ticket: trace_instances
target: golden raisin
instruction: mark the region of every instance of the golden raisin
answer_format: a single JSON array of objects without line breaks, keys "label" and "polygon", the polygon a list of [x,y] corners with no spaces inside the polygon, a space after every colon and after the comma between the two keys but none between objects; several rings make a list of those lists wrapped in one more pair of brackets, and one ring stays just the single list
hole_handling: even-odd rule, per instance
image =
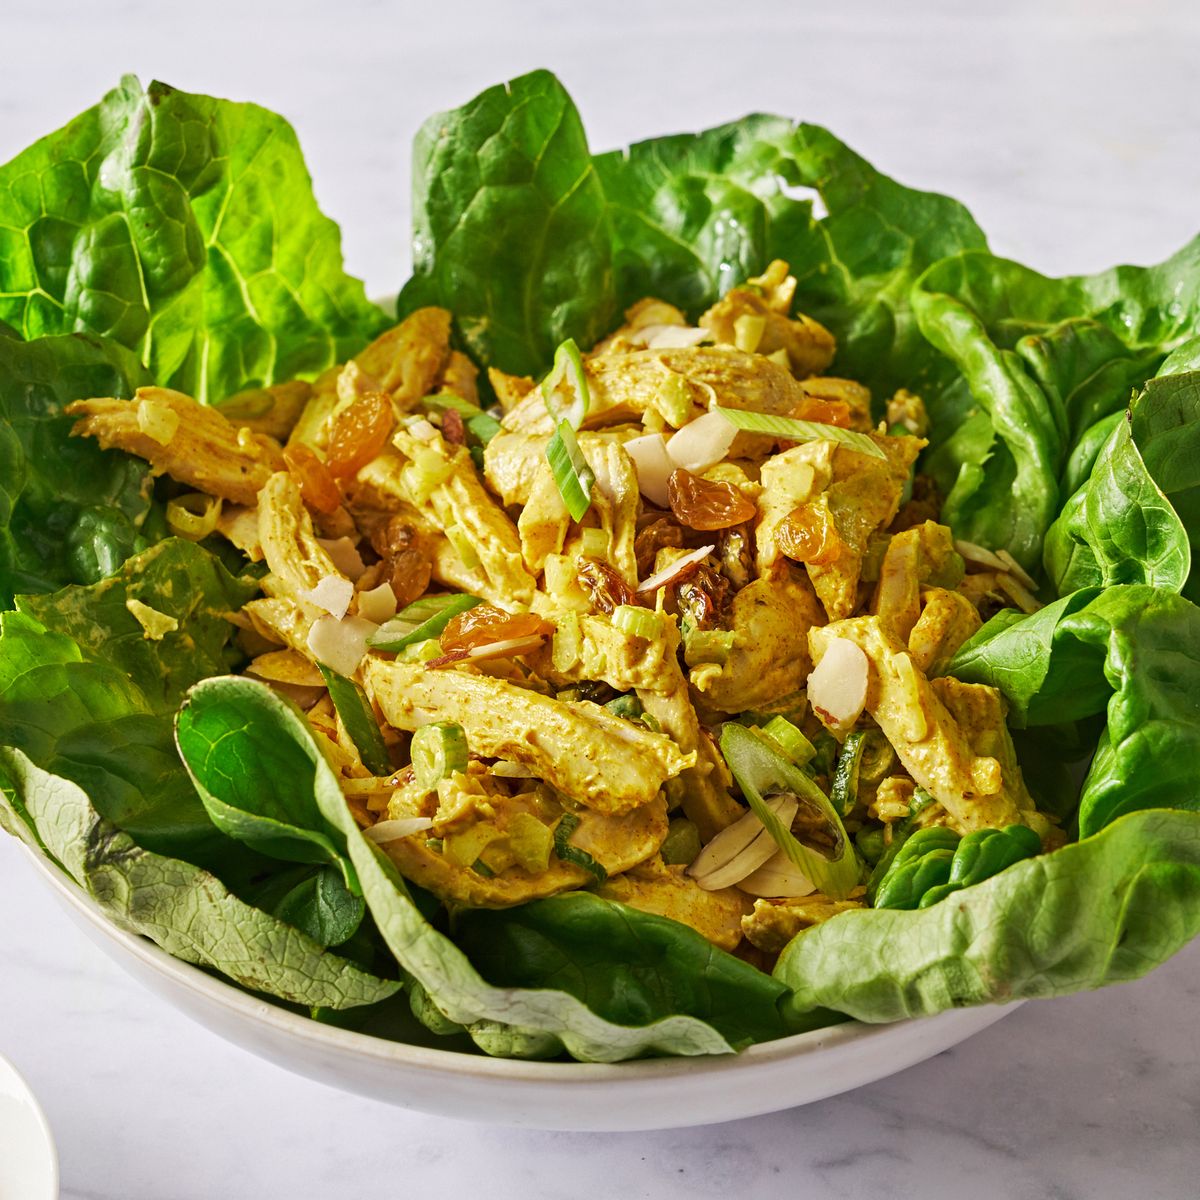
[{"label": "golden raisin", "polygon": [[429,586],[432,570],[432,558],[423,545],[415,529],[399,515],[394,515],[372,532],[371,544],[384,562],[383,579],[391,584],[399,607],[403,608],[423,595]]},{"label": "golden raisin", "polygon": [[845,549],[845,544],[828,509],[824,505],[808,504],[794,509],[779,526],[776,532],[776,539],[783,554],[795,561],[817,565],[826,565],[835,561]]},{"label": "golden raisin", "polygon": [[326,463],[331,474],[338,478],[350,477],[372,460],[383,450],[393,429],[395,418],[391,400],[386,394],[372,391],[366,393],[343,410],[336,419],[331,433]]},{"label": "golden raisin", "polygon": [[639,576],[643,578],[652,574],[657,557],[658,550],[664,547],[681,548],[689,545],[689,535],[691,531],[686,530],[669,518],[661,517],[649,523],[637,533],[635,541],[635,555]]},{"label": "golden raisin", "polygon": [[534,613],[509,613],[490,604],[480,604],[452,618],[439,638],[443,651],[449,653],[495,642],[538,635],[550,635],[554,627]]},{"label": "golden raisin", "polygon": [[852,421],[851,407],[844,401],[836,400],[827,400],[814,396],[807,396],[794,415],[799,419],[845,428],[849,428]]},{"label": "golden raisin", "polygon": [[720,623],[730,600],[731,585],[725,577],[705,564],[697,564],[696,568],[673,586],[677,610],[694,628],[706,630],[716,628]]},{"label": "golden raisin", "polygon": [[302,499],[312,510],[329,515],[338,510],[342,503],[342,497],[336,482],[326,466],[311,448],[301,443],[284,447],[283,454],[286,465],[300,488]]},{"label": "golden raisin", "polygon": [[620,605],[637,605],[639,601],[634,591],[620,575],[607,563],[595,558],[584,557],[580,559],[576,576],[578,584],[588,596],[596,610],[608,616]]},{"label": "golden raisin", "polygon": [[671,511],[679,522],[695,530],[709,531],[722,529],[741,524],[753,518],[757,511],[754,503],[732,484],[705,480],[680,467],[673,472],[668,482],[668,494]]}]

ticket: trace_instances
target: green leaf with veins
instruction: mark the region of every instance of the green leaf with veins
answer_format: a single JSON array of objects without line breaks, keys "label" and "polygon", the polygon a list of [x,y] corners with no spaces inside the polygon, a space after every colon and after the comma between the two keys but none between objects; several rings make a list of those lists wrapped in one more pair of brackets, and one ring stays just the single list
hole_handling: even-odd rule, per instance
[{"label": "green leaf with veins", "polygon": [[1085,838],[1122,815],[1146,808],[1176,808],[1200,812],[1200,709],[1195,682],[1200,678],[1200,609],[1174,592],[1138,585],[1083,589],[1028,616],[1002,614],[988,623],[960,649],[946,671],[964,681],[998,687],[1008,703],[1011,722],[1018,727],[1050,725],[1105,713],[1108,721],[1082,786],[1079,804],[1079,831]]},{"label": "green leaf with veins", "polygon": [[926,393],[935,443],[925,463],[947,497],[942,515],[959,536],[992,547],[1006,547],[1029,570],[1038,570],[1044,536],[1081,469],[1071,454],[1098,422],[1126,407],[1131,393],[1153,376],[1166,355],[1191,335],[1200,314],[1200,238],[1161,264],[1146,268],[1122,266],[1094,275],[1051,279],[1013,262],[980,252],[966,252],[937,262],[916,282],[911,299],[923,334],[956,368],[945,384]]},{"label": "green leaf with veins", "polygon": [[[338,829],[359,877],[368,910],[401,966],[416,979],[445,1019],[466,1026],[488,1052],[544,1056],[559,1047],[585,1061],[617,1061],[652,1053],[696,1054],[728,1052],[731,1042],[700,1014],[689,1011],[693,1001],[705,1012],[727,1011],[740,971],[692,931],[650,918],[645,926],[650,943],[640,952],[666,972],[672,969],[672,956],[681,953],[706,972],[704,979],[687,983],[664,975],[657,987],[643,983],[642,999],[597,996],[598,1010],[579,998],[568,981],[564,989],[495,986],[481,977],[462,950],[423,918],[391,860],[363,835],[345,803],[340,787],[299,712],[267,687],[250,679],[232,677],[203,681],[190,691],[187,712],[190,725],[213,747],[212,754],[240,764],[250,777],[242,783],[277,796],[302,791],[316,802],[323,822]],[[568,935],[555,954],[568,954],[588,976],[587,963],[609,952]],[[613,905],[602,911],[643,927],[640,919]],[[551,969],[539,982],[559,982]],[[184,742],[183,752],[191,763],[190,742]],[[719,991],[724,998],[718,1005],[712,999]]]},{"label": "green leaf with veins", "polygon": [[[341,869],[347,888],[356,895],[362,892],[347,854],[344,835],[322,815],[311,787],[292,779],[296,756],[289,741],[261,742],[246,735],[246,716],[234,707],[197,709],[190,698],[179,711],[175,722],[176,744],[192,781],[213,823],[226,835],[270,857],[298,863],[328,863]],[[264,779],[279,781],[274,787],[264,787]]]},{"label": "green leaf with veins", "polygon": [[503,910],[471,909],[458,913],[454,938],[486,980],[500,987],[539,987],[549,983],[577,997],[603,1018],[626,1026],[645,1022],[664,1012],[686,1012],[707,1021],[736,1048],[801,1031],[802,1025],[786,1020],[780,1009],[787,990],[753,966],[719,950],[687,926],[584,892],[573,892]]},{"label": "green leaf with veins", "polygon": [[45,847],[112,920],[125,930],[147,937],[176,958],[220,971],[240,985],[297,1004],[341,1009],[380,1002],[401,990],[400,981],[380,978],[331,952],[284,921],[238,899],[212,875],[192,864],[146,851],[96,812],[84,791],[74,783],[43,770],[18,751],[0,747],[0,764],[9,780],[0,791],[0,812],[19,833],[24,826],[17,816],[14,800],[29,814]]},{"label": "green leaf with veins", "polygon": [[147,464],[126,454],[103,451],[93,439],[69,437],[73,420],[62,411],[73,400],[95,396],[130,397],[136,388],[152,381],[134,355],[119,345],[85,334],[24,341],[0,337],[0,610],[11,608],[15,594],[52,591],[67,583],[91,583],[115,571],[124,560],[145,544],[143,526],[151,505],[151,476]]},{"label": "green leaf with veins", "polygon": [[1089,839],[1016,864],[987,881],[954,893],[948,900],[920,910],[866,910],[846,912],[796,937],[783,951],[773,974],[794,991],[792,1002],[801,1012],[830,1005],[868,1023],[892,1021],[961,1006],[1058,995],[1140,977],[1175,953],[1200,931],[1200,813],[1156,810],[1126,815]]},{"label": "green leaf with veins", "polygon": [[[922,385],[928,375],[948,369],[917,331],[908,299],[910,285],[929,264],[946,255],[987,246],[982,233],[961,204],[945,197],[908,189],[881,175],[824,129],[760,114],[701,133],[657,138],[592,158],[575,107],[557,79],[541,70],[486,91],[459,109],[430,118],[417,139],[414,156],[414,276],[400,296],[401,314],[427,303],[453,308],[467,349],[480,361],[516,373],[536,374],[549,367],[556,347],[568,336],[587,348],[616,323],[621,309],[646,296],[657,296],[696,315],[732,286],[763,270],[773,257],[788,259],[798,279],[797,308],[827,323],[839,338],[838,369],[880,390]],[[818,189],[830,215],[816,219],[810,198],[793,199],[781,183]]]},{"label": "green leaf with veins", "polygon": [[1198,599],[1200,588],[1190,580],[1194,539],[1200,538],[1200,373],[1190,372],[1151,380],[1116,426],[1096,458],[1089,477],[1070,499],[1048,532],[1045,547],[1046,571],[1060,595],[1086,586],[1144,582]]},{"label": "green leaf with veins", "polygon": [[146,91],[129,75],[98,104],[0,167],[0,316],[29,338],[86,329],[132,348],[148,366],[155,380],[210,402],[242,389],[317,373],[356,351],[387,323],[384,314],[366,300],[362,285],[342,271],[339,228],[319,211],[294,131],[283,119],[261,108],[182,92],[155,81]]},{"label": "green leaf with veins", "polygon": [[[881,394],[901,386],[922,387],[927,375],[943,366],[917,330],[908,299],[911,284],[928,265],[947,255],[986,247],[985,237],[961,203],[937,194],[911,190],[877,171],[825,129],[761,113],[700,133],[657,138],[597,157],[596,165],[610,205],[618,304],[621,308],[651,294],[695,313],[777,257],[787,260],[798,281],[795,308],[825,323],[838,336],[837,372],[862,380]],[[810,198],[792,198],[780,184],[816,189],[827,208],[827,216],[816,218]]]},{"label": "green leaf with veins", "polygon": [[490,88],[462,108],[433,116],[423,125],[414,145],[413,249],[414,273],[398,300],[400,317],[426,305],[441,305],[454,312],[465,347],[478,361],[517,374],[534,374],[550,363],[556,347],[569,336],[589,347],[611,327],[615,314],[607,207],[575,106],[559,82],[547,71],[538,71]]},{"label": "green leaf with veins", "polygon": [[[222,614],[237,609],[254,592],[252,587],[229,576],[202,547],[172,538],[129,560],[118,575],[87,588],[70,587],[52,595],[21,598],[22,611],[0,614],[0,743],[19,748],[41,767],[83,786],[102,816],[134,836],[144,847],[220,869],[224,878],[249,867],[248,856],[215,829],[190,784],[173,746],[170,716],[187,687],[201,677],[230,669],[239,659],[229,644],[234,631]],[[134,597],[179,624],[157,641],[148,639],[124,603]]]}]

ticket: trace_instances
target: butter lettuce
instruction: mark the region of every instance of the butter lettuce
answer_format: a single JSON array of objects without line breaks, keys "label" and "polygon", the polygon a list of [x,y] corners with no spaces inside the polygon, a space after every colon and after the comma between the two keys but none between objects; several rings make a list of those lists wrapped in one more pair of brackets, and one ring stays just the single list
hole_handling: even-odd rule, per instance
[{"label": "butter lettuce", "polygon": [[[229,676],[243,661],[226,618],[255,591],[239,555],[167,538],[146,465],[69,435],[66,403],[90,395],[128,396],[145,383],[178,387],[210,403],[242,388],[315,373],[357,351],[386,321],[341,266],[338,228],[319,212],[291,127],[265,110],[125,80],[97,106],[0,167],[0,611],[0,717],[0,825],[46,852],[120,924],[251,989],[314,1009],[362,1008],[407,989],[413,1011],[434,1033],[464,1033],[487,1054],[617,1061],[649,1054],[718,1054],[851,1015],[870,1022],[1100,985],[1139,976],[1200,931],[1200,621],[1191,545],[1200,532],[1200,239],[1163,264],[1055,280],[989,254],[983,233],[960,203],[889,180],[823,128],[765,115],[596,155],[570,98],[552,74],[535,71],[429,120],[417,139],[414,166],[414,274],[399,296],[400,315],[433,303],[455,312],[457,342],[484,366],[537,375],[567,336],[586,346],[610,330],[630,302],[655,294],[696,316],[727,289],[783,257],[798,278],[796,306],[830,326],[840,343],[833,371],[866,381],[879,402],[900,385],[922,393],[934,424],[922,468],[940,484],[955,534],[1011,552],[1045,582],[1045,609],[997,615],[954,658],[949,672],[1002,690],[1031,788],[1078,842],[1014,865],[922,911],[848,911],[794,938],[770,977],[678,924],[580,891],[503,911],[440,912],[358,828],[303,716],[262,684]],[[1062,765],[1067,756],[1089,764],[1080,785]]]},{"label": "butter lettuce", "polygon": [[[197,784],[234,804],[237,791],[255,787],[300,818],[314,802],[322,821],[339,831],[361,882],[365,902],[390,950],[447,1021],[478,1037],[491,1051],[540,1057],[564,1050],[584,1061],[617,1061],[650,1053],[686,1055],[723,1052],[764,1036],[779,1036],[790,1030],[777,1005],[785,993],[758,972],[715,949],[691,929],[588,896],[527,906],[513,923],[472,913],[475,933],[467,938],[486,964],[481,975],[465,951],[426,920],[391,861],[363,835],[346,806],[338,783],[299,712],[261,683],[242,677],[208,679],[193,688],[179,717],[180,749]],[[590,940],[591,932],[608,932],[622,925],[620,942]],[[234,763],[245,774],[237,790],[231,784]],[[504,944],[524,950],[512,959],[503,953]],[[622,945],[633,957],[621,967]],[[502,939],[499,946],[484,947],[494,936]],[[515,985],[488,982],[488,974]]]},{"label": "butter lettuce", "polygon": [[102,451],[94,440],[69,437],[73,420],[62,412],[70,401],[97,395],[127,397],[152,379],[133,354],[117,344],[87,334],[25,340],[0,336],[0,611],[11,608],[16,594],[53,591],[67,583],[91,583],[115,571],[130,555],[147,544],[147,521],[152,505],[150,472],[147,464],[126,454]]},{"label": "butter lettuce", "polygon": [[355,352],[387,323],[383,313],[366,300],[362,285],[342,271],[339,228],[318,209],[294,132],[284,119],[259,107],[190,94],[157,82],[144,89],[129,75],[96,105],[0,167],[0,318],[29,338],[87,330],[134,350],[156,381],[210,402],[246,388],[314,374]]},{"label": "butter lettuce", "polygon": [[185,861],[151,853],[103,818],[92,808],[85,790],[36,766],[18,750],[1,748],[0,761],[7,782],[0,789],[0,810],[13,828],[44,849],[117,926],[150,939],[176,958],[220,971],[243,987],[310,1008],[321,1006],[337,1010],[379,1003],[400,991],[401,982],[376,976],[354,962],[332,953],[293,926],[239,899],[211,874]]},{"label": "butter lettuce", "polygon": [[[486,91],[463,107],[428,119],[414,147],[414,274],[398,299],[402,314],[429,303],[451,308],[466,347],[480,361],[511,372],[535,374],[549,368],[556,346],[568,336],[586,347],[610,330],[624,307],[649,294],[677,304],[693,316],[776,257],[788,259],[798,279],[798,306],[829,325],[841,339],[837,369],[880,388],[914,385],[943,366],[919,334],[907,295],[924,268],[946,255],[987,247],[983,234],[962,205],[944,196],[908,189],[876,171],[825,129],[759,114],[698,134],[658,138],[605,154],[591,155],[578,112],[562,86],[549,72],[538,71]],[[790,196],[792,186],[820,194],[828,215],[816,217],[812,195]]]}]

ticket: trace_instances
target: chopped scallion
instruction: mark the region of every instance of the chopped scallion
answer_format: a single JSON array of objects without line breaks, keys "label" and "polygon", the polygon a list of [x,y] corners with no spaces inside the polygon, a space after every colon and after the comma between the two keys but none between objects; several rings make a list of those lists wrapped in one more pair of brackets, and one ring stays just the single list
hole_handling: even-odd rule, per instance
[{"label": "chopped scallion", "polygon": [[423,787],[434,788],[439,781],[466,769],[468,761],[467,741],[462,726],[452,722],[442,722],[421,726],[413,735],[411,746],[411,759],[416,782]]},{"label": "chopped scallion", "polygon": [[580,817],[567,812],[559,821],[554,830],[554,852],[560,860],[578,866],[592,874],[598,883],[604,883],[608,877],[606,869],[587,852],[578,847],[571,845],[569,839],[580,824]]},{"label": "chopped scallion", "polygon": [[397,653],[414,644],[439,637],[452,618],[483,602],[480,598],[466,594],[449,595],[425,598],[409,605],[368,639],[368,644],[375,649]]},{"label": "chopped scallion", "polygon": [[323,664],[317,665],[324,679],[338,716],[359,753],[362,763],[375,777],[390,774],[392,766],[383,735],[367,697],[361,686]]},{"label": "chopped scallion", "polygon": [[[542,396],[553,419],[558,424],[565,420],[577,431],[587,414],[590,402],[590,396],[581,354],[573,338],[567,338],[556,350],[552,369],[541,383]],[[571,405],[566,411],[562,410],[554,393],[564,377],[569,379],[573,397]]]},{"label": "chopped scallion", "polygon": [[735,428],[755,433],[767,434],[797,442],[828,440],[858,452],[882,459],[886,458],[885,453],[865,434],[831,425],[760,412],[718,407],[712,410],[719,413]]},{"label": "chopped scallion", "polygon": [[662,618],[654,611],[634,605],[621,605],[613,610],[611,619],[614,626],[629,635],[650,640],[659,637],[662,631]]},{"label": "chopped scallion", "polygon": [[579,522],[590,507],[592,489],[595,483],[595,476],[582,454],[574,430],[569,421],[564,419],[560,423],[546,450],[546,457],[550,464],[555,482],[572,519]]}]

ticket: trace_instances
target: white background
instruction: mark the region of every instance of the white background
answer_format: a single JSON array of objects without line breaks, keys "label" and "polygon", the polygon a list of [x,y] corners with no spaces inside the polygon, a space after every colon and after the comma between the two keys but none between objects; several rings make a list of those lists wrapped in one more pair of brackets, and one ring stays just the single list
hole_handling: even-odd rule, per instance
[{"label": "white background", "polygon": [[[966,3],[618,2],[255,3],[94,0],[86,4],[0,4],[5,49],[0,77],[0,162],[95,101],[125,72],[276,108],[296,124],[323,207],[344,226],[346,261],[376,295],[396,290],[407,270],[409,142],[422,119],[497,81],[543,64],[559,72],[581,107],[594,148],[717,123],[760,107],[826,124],[875,163],[908,183],[949,192],[969,204],[997,250],[1054,273],[1162,258],[1200,229],[1200,13],[1184,2],[970,4]],[[417,1117],[292,1077],[219,1041],[138,989],[75,932],[8,841],[0,841],[0,1051],[16,1061],[43,1099],[61,1147],[65,1196],[73,1200],[292,1200],[421,1196],[554,1197],[1011,1197],[1015,1200],[1196,1196],[1200,1183],[1200,945],[1143,981],[1100,993],[1029,1005],[961,1047],[873,1087],[806,1109],[704,1130],[615,1136],[518,1133]]]}]

